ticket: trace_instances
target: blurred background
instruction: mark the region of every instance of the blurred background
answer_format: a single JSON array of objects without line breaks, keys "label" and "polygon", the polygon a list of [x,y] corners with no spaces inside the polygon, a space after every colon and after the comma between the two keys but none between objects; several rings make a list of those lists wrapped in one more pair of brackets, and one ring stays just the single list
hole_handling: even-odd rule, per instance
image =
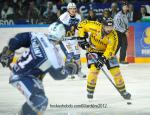
[{"label": "blurred background", "polygon": [[[62,13],[66,11],[66,7],[69,2],[73,2],[77,4],[78,12],[82,17],[82,19],[92,18],[92,19],[96,20],[100,20],[103,15],[108,16],[106,15],[111,15],[113,18],[117,12],[121,10],[121,4],[122,0],[0,0],[0,25],[11,24],[49,24],[53,22],[58,19],[58,18]],[[128,0],[129,3],[129,13],[128,18],[130,22],[145,21],[150,21],[150,19],[144,17],[150,16],[150,1],[148,0]],[[133,15],[129,15],[131,14],[130,12],[134,12]]]},{"label": "blurred background", "polygon": [[[12,37],[9,35],[13,35],[19,32],[30,31],[36,31],[36,29],[40,32],[46,32],[47,30],[48,25],[57,20],[59,16],[67,10],[67,3],[72,2],[76,3],[77,7],[77,12],[81,15],[82,19],[94,20],[101,21],[102,17],[107,17],[111,16],[113,18],[122,8],[122,4],[124,0],[0,0],[0,25],[1,39],[6,42],[7,39]],[[127,61],[131,63],[150,63],[150,0],[128,0],[128,11],[127,16],[129,23],[128,22],[129,28],[128,45],[127,50]]]}]

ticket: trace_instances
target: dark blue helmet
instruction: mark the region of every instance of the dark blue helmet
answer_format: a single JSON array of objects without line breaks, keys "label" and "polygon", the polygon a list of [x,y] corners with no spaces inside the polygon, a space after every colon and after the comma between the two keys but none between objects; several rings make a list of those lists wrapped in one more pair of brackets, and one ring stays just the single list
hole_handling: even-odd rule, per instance
[{"label": "dark blue helmet", "polygon": [[107,17],[103,17],[102,22],[101,23],[106,26],[113,26],[114,22],[113,24],[113,19],[110,17],[105,18]]}]

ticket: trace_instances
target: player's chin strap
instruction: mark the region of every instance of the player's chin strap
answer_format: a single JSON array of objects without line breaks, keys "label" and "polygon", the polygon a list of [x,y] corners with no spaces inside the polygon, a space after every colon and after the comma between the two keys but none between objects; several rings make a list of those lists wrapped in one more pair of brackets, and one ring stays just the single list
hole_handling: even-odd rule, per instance
[{"label": "player's chin strap", "polygon": [[[112,80],[104,69],[103,67],[101,68],[100,68],[108,79],[115,88],[119,93],[121,96],[122,94],[121,93],[116,86]],[[88,53],[91,57],[94,62],[97,63],[97,59],[96,61],[95,59],[91,53],[89,51]],[[123,99],[124,99],[124,98],[123,97]]]}]

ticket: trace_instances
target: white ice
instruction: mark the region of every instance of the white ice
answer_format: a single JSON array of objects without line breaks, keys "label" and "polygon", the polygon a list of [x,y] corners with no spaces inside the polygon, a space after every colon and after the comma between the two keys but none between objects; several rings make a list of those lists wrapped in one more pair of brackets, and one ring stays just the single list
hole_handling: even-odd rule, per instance
[{"label": "white ice", "polygon": [[[132,100],[130,101],[125,101],[116,90],[108,80],[102,72],[100,73],[95,92],[93,101],[89,102],[86,97],[86,80],[82,80],[77,78],[74,80],[68,80],[68,79],[61,81],[55,81],[48,75],[45,77],[43,82],[45,89],[46,94],[49,99],[49,104],[46,112],[45,115],[150,115],[150,64],[130,64],[127,66],[121,66],[121,70],[125,80],[127,91],[131,93],[132,95]],[[15,115],[19,110],[24,102],[25,100],[22,94],[8,83],[10,73],[9,69],[5,69],[1,67],[0,68],[0,115]],[[57,105],[55,104],[60,105],[71,105],[70,108],[64,108],[66,107],[60,108],[55,108],[49,105]],[[73,106],[80,105],[83,104],[83,108],[75,108],[71,106]],[[86,66],[85,64],[83,67],[83,72],[88,73]],[[95,105],[95,108],[91,108],[85,107],[92,105],[90,104]],[[127,102],[132,102],[132,104],[127,106]],[[98,106],[100,105],[105,105],[102,107]]]}]

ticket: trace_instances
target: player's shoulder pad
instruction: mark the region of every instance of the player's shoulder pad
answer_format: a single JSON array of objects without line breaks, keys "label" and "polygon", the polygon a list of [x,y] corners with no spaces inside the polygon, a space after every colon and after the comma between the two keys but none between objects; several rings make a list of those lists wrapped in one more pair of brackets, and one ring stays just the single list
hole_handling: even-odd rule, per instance
[{"label": "player's shoulder pad", "polygon": [[59,20],[63,22],[65,20],[69,17],[69,14],[66,10],[66,12],[60,15]]},{"label": "player's shoulder pad", "polygon": [[114,28],[111,33],[113,34],[117,34],[116,30]]},{"label": "player's shoulder pad", "polygon": [[45,36],[45,34],[41,32],[33,32],[31,33],[32,37]]},{"label": "player's shoulder pad", "polygon": [[112,37],[117,39],[118,37],[116,30],[113,30],[108,36]]},{"label": "player's shoulder pad", "polygon": [[88,23],[90,21],[88,20],[84,20],[80,22],[79,22],[78,26],[79,28],[84,25]]},{"label": "player's shoulder pad", "polygon": [[101,26],[102,24],[100,22],[96,21],[89,21],[89,23],[94,25]]},{"label": "player's shoulder pad", "polygon": [[98,28],[99,27],[103,25],[99,22],[97,21],[92,21],[88,20],[87,23],[89,26],[93,28],[94,27]]},{"label": "player's shoulder pad", "polygon": [[80,26],[88,24],[92,26],[94,25],[97,26],[101,26],[102,24],[100,22],[96,21],[85,20],[81,21],[78,25],[80,28]]},{"label": "player's shoulder pad", "polygon": [[81,15],[77,13],[76,14],[76,18],[80,20],[81,22]]},{"label": "player's shoulder pad", "polygon": [[23,38],[21,37],[27,38],[31,37],[31,33],[33,32],[20,32],[22,33],[17,33],[15,36],[15,38],[19,39]]}]

